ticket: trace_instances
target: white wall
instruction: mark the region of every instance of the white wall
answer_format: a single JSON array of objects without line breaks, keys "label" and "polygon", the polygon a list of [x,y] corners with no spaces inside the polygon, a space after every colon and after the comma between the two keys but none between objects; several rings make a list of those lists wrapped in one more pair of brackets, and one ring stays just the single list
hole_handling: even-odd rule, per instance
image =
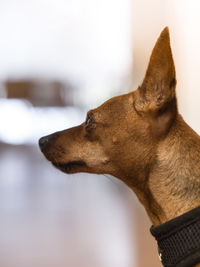
[{"label": "white wall", "polygon": [[199,121],[200,107],[199,102],[200,104],[200,48],[200,18],[199,14],[200,6],[200,2],[197,0],[190,0],[176,1],[168,0],[168,14],[171,28],[175,28],[172,31],[172,40],[174,40],[174,50],[176,62],[177,72],[178,87],[179,103],[180,110],[186,120],[189,124],[193,128],[200,134],[200,125]]},{"label": "white wall", "polygon": [[131,20],[132,9],[131,6],[131,0],[120,0],[116,1],[112,0],[53,0],[49,1],[45,0],[8,0],[0,2],[0,35],[1,39],[0,46],[0,79],[33,77],[54,78],[65,80],[69,79],[82,90],[79,101],[83,101],[87,104],[94,104],[94,102],[100,102],[110,95],[110,91],[114,88],[119,88],[120,81],[128,71],[131,58],[130,40],[132,39],[131,32],[132,25]]}]

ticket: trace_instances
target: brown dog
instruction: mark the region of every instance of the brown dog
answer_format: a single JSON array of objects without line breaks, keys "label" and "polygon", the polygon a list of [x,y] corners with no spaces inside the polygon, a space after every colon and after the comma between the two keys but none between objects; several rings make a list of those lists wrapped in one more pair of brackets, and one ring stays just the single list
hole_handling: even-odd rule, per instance
[{"label": "brown dog", "polygon": [[175,69],[171,51],[168,28],[164,28],[153,50],[143,83],[136,91],[110,99],[98,108],[89,111],[85,122],[76,127],[49,135],[40,139],[40,147],[46,158],[52,162],[54,166],[67,173],[84,172],[102,174],[110,174],[122,180],[134,191],[146,210],[153,224],[159,225],[200,205],[200,138],[186,123],[178,112],[175,89],[176,85]]}]

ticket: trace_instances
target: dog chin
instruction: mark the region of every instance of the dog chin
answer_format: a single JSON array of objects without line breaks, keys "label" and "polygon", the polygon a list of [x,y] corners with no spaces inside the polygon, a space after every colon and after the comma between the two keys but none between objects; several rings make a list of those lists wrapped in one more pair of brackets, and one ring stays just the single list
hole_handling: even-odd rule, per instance
[{"label": "dog chin", "polygon": [[71,174],[74,173],[81,172],[81,170],[82,168],[87,166],[85,162],[81,161],[71,161],[73,162],[64,163],[52,162],[53,165],[60,170],[65,173]]}]

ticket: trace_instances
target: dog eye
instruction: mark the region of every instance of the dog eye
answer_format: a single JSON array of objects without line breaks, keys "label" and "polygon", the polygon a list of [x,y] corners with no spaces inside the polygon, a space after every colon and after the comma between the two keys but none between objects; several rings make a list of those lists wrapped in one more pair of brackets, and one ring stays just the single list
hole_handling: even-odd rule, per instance
[{"label": "dog eye", "polygon": [[87,120],[86,118],[85,127],[86,129],[91,126],[94,122],[93,118],[90,116],[88,116]]}]

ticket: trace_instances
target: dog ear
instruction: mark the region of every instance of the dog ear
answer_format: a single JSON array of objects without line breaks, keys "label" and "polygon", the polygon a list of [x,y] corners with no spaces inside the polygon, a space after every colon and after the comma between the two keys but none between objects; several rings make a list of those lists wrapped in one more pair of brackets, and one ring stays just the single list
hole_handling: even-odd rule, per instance
[{"label": "dog ear", "polygon": [[138,112],[148,112],[149,115],[151,115],[152,122],[157,126],[155,130],[159,133],[165,131],[167,127],[168,127],[173,116],[176,112],[176,100],[175,89],[176,83],[175,68],[170,45],[170,39],[168,27],[166,27],[161,33],[155,45],[151,55],[149,64],[146,73],[145,77],[142,84],[136,92],[136,96],[135,107]]}]

